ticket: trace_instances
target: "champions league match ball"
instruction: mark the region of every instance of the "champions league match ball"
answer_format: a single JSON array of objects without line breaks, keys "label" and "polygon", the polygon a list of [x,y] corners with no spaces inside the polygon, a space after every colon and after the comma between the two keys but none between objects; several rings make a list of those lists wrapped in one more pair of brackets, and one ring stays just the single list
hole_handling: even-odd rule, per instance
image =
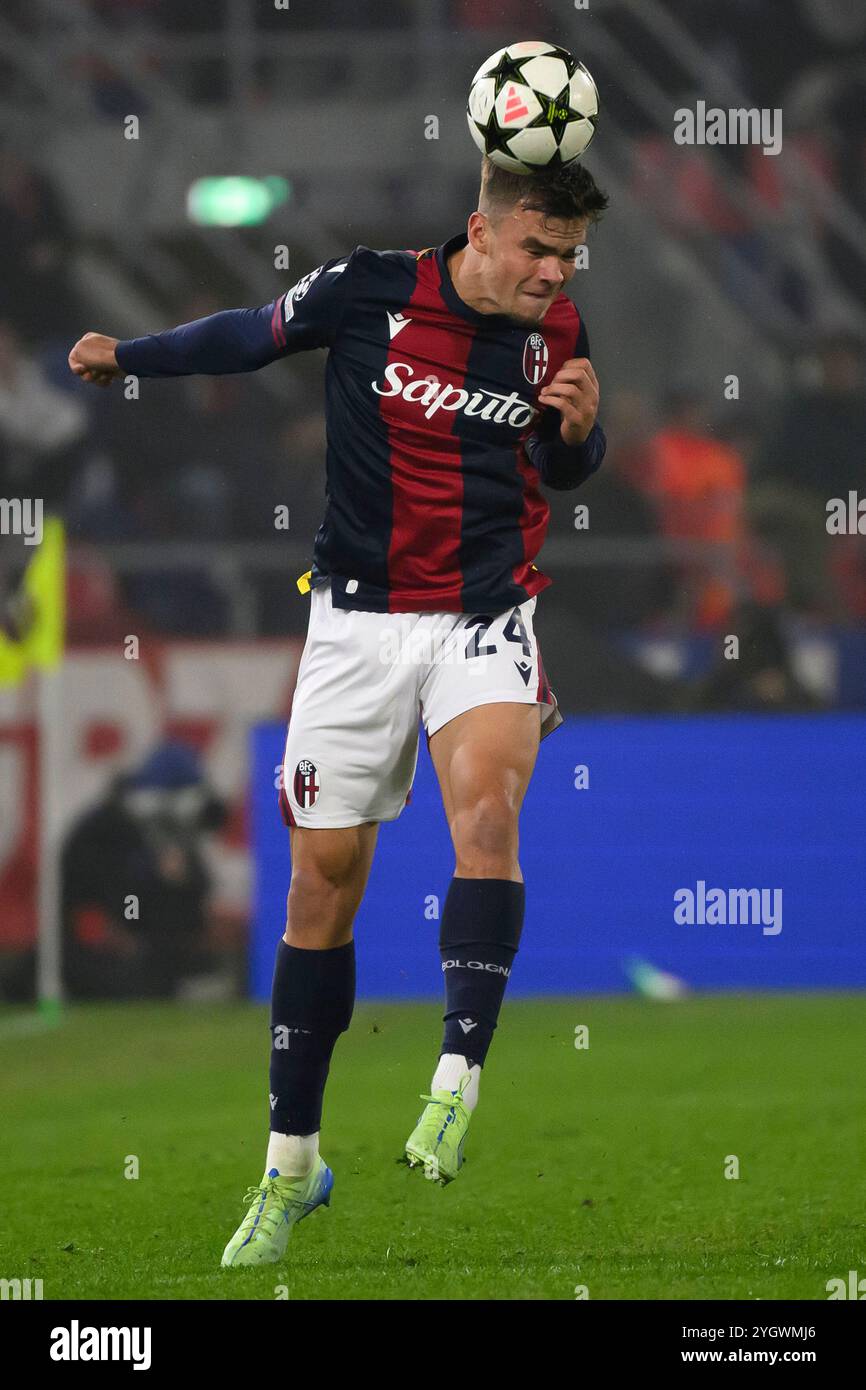
[{"label": "champions league match ball", "polygon": [[584,153],[594,135],[599,103],[596,85],[588,70],[565,49],[538,40],[512,44],[497,51],[482,64],[472,81],[467,108],[468,127],[477,146],[494,163],[515,173],[530,173],[549,167],[570,165]]}]

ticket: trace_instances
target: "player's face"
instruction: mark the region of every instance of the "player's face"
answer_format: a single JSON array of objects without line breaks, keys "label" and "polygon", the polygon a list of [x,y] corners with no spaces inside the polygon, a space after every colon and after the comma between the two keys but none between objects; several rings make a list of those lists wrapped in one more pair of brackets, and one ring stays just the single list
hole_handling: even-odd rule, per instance
[{"label": "player's face", "polygon": [[538,211],[516,209],[497,224],[492,241],[491,269],[495,283],[493,287],[502,312],[522,322],[537,324],[575,272],[575,261],[578,249],[586,241],[587,219],[551,218]]}]

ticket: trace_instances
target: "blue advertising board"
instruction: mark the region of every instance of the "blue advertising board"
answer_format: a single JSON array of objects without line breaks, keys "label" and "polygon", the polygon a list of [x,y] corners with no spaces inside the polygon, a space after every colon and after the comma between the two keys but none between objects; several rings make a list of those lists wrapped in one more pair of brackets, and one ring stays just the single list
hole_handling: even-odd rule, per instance
[{"label": "blue advertising board", "polygon": [[[521,817],[520,861],[527,889],[526,923],[508,994],[619,992],[629,988],[625,962],[636,956],[700,989],[851,988],[866,986],[866,813],[866,716],[784,716],[616,717],[572,718],[543,743]],[[411,803],[396,822],[382,825],[369,886],[356,920],[359,996],[384,998],[434,996],[439,994],[438,916],[454,867],[453,850],[423,733]],[[288,834],[278,813],[275,777],[283,752],[284,726],[268,725],[253,730],[251,806],[256,885],[251,943],[251,992],[255,998],[269,998],[275,948],[284,926],[290,867]]]}]

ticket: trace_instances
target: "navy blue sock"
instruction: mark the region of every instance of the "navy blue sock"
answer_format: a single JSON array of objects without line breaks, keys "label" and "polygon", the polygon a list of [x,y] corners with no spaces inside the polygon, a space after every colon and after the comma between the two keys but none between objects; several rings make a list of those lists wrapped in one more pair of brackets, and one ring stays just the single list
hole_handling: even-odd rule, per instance
[{"label": "navy blue sock", "polygon": [[272,989],[270,1077],[270,1130],[293,1135],[307,1135],[319,1132],[325,1083],[337,1036],[348,1028],[352,1016],[355,992],[355,942],[327,950],[309,950],[288,946],[283,939],[278,945]]},{"label": "navy blue sock", "polygon": [[455,1053],[483,1066],[496,1026],[499,1012],[522,930],[525,904],[525,887],[523,883],[494,879],[466,879],[454,877],[449,888],[440,922],[440,947],[445,985],[445,1029],[440,1053]]}]

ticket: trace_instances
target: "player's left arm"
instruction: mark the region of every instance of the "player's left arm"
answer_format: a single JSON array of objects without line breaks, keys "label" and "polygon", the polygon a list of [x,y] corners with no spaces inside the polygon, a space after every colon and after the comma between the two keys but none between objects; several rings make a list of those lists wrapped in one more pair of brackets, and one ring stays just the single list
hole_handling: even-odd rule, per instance
[{"label": "player's left arm", "polygon": [[527,454],[546,485],[559,490],[574,489],[600,468],[606,448],[606,438],[597,418],[599,403],[599,384],[589,358],[589,344],[585,326],[581,320],[575,357],[566,361],[553,378],[539,393],[538,402],[545,409],[538,429],[526,441]]}]

